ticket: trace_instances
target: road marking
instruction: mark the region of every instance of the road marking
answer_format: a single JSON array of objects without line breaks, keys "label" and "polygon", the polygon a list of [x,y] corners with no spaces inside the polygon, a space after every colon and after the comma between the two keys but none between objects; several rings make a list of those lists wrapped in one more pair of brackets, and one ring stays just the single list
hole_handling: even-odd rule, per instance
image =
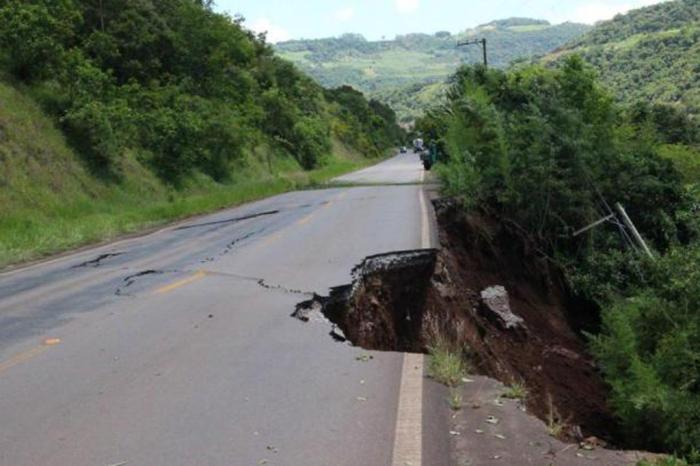
[{"label": "road marking", "polygon": [[425,193],[423,189],[419,189],[419,198],[421,210],[421,248],[425,249],[430,248],[431,244],[430,235],[430,225],[428,213],[427,204]]},{"label": "road marking", "polygon": [[303,225],[309,222],[313,217],[315,213],[315,212],[304,217],[298,221],[297,222],[298,225]]},{"label": "road marking", "polygon": [[189,277],[157,289],[154,292],[154,294],[164,294],[186,285],[190,284],[199,280],[203,278],[207,275],[205,271],[198,271],[193,275]]},{"label": "road marking", "polygon": [[[297,225],[303,225],[308,223],[319,211],[328,209],[334,205],[334,202],[343,198],[347,195],[347,191],[345,191],[331,199],[326,202],[322,209],[316,210],[307,215],[294,223]],[[275,242],[283,237],[283,233],[291,227],[289,225],[281,230],[265,238],[257,244],[261,246],[268,246]]]},{"label": "road marking", "polygon": [[1,373],[17,365],[27,361],[39,355],[47,350],[50,346],[45,345],[32,348],[26,351],[16,354],[0,364],[0,373]]},{"label": "road marking", "polygon": [[[341,199],[345,197],[348,191],[344,191],[344,192],[332,199],[326,202],[326,203],[321,210],[326,210],[333,206],[335,201]],[[305,217],[301,219],[297,222],[298,225],[302,225],[308,223],[314,216],[318,211],[314,211]]]},{"label": "road marking", "polygon": [[[407,353],[403,356],[403,362],[399,394],[398,408],[392,460],[392,466],[422,466],[422,411],[423,375],[424,355]],[[421,230],[420,247],[426,249],[431,246],[430,234],[430,225],[425,191],[421,188],[418,192],[421,212]]]},{"label": "road marking", "polygon": [[404,353],[402,373],[399,394],[398,410],[393,449],[392,466],[422,466],[422,403],[423,381],[423,354]]}]

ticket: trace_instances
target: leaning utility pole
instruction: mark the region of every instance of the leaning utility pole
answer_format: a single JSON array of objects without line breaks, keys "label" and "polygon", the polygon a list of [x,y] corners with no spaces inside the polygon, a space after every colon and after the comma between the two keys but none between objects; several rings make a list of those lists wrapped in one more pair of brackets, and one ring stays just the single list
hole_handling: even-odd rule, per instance
[{"label": "leaning utility pole", "polygon": [[624,208],[621,203],[616,203],[615,206],[622,218],[624,223],[628,227],[637,243],[647,255],[649,258],[654,259],[654,256],[634,224],[626,212]]},{"label": "leaning utility pole", "polygon": [[483,39],[479,39],[463,42],[457,44],[458,47],[472,45],[481,45],[483,52],[483,59],[484,67],[488,69],[487,46],[487,41],[484,37]]},{"label": "leaning utility pole", "polygon": [[[634,245],[624,229],[625,226],[631,233],[634,240],[637,244],[648,257],[653,260],[655,258],[652,252],[623,207],[619,202],[615,204],[617,215],[613,212],[605,201],[603,200],[604,205],[610,214],[576,231],[572,235],[572,237],[576,237],[604,223],[611,221],[618,225],[622,233],[630,245],[634,247]],[[619,223],[618,214],[622,219],[624,227]]]}]

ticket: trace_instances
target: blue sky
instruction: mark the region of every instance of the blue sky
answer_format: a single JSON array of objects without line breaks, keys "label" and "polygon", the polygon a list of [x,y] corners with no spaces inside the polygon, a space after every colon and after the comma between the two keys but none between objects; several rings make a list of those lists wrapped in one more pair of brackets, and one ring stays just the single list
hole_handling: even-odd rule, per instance
[{"label": "blue sky", "polygon": [[218,11],[244,15],[248,28],[259,32],[266,31],[271,42],[300,38],[314,38],[336,36],[346,32],[360,33],[369,39],[392,38],[396,35],[414,32],[432,33],[442,30],[456,32],[497,19],[515,16],[521,16],[546,19],[554,23],[569,21],[583,22],[591,24],[631,9],[660,2],[660,0],[295,0],[216,0]]}]

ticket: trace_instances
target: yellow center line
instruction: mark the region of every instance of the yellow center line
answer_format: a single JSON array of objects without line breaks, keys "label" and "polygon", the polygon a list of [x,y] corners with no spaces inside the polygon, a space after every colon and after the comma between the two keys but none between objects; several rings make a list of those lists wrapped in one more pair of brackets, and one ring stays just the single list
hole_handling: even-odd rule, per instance
[{"label": "yellow center line", "polygon": [[1,373],[13,367],[29,360],[45,352],[49,347],[57,345],[62,342],[60,338],[45,338],[42,345],[41,345],[19,353],[0,363],[0,373]]},{"label": "yellow center line", "polygon": [[15,355],[0,364],[0,373],[1,373],[15,366],[31,359],[37,356],[47,350],[49,348],[46,346],[39,346]]},{"label": "yellow center line", "polygon": [[[286,228],[279,232],[269,236],[263,240],[260,244],[262,246],[267,246],[271,244],[280,239],[284,235],[282,234]],[[328,201],[322,208],[324,210],[328,209],[334,205],[334,202],[343,198],[347,195],[347,191],[344,191],[333,199]],[[304,225],[310,222],[313,218],[319,211],[312,212],[299,220],[294,224],[299,225]]]},{"label": "yellow center line", "polygon": [[315,213],[312,213],[304,217],[297,222],[298,225],[303,225],[307,223],[313,218],[314,214]]},{"label": "yellow center line", "polygon": [[164,294],[186,285],[190,284],[199,280],[203,278],[207,275],[205,271],[197,271],[194,275],[162,287],[155,290],[153,294]]}]

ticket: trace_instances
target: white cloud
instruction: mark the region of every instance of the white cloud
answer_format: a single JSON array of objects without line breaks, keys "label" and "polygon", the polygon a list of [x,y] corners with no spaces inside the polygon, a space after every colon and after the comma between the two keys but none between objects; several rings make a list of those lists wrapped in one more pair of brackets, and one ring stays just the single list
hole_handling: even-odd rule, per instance
[{"label": "white cloud", "polygon": [[403,14],[416,12],[420,5],[420,0],[395,0],[395,5],[398,12]]},{"label": "white cloud", "polygon": [[573,16],[570,20],[576,22],[580,22],[589,24],[593,24],[599,21],[611,19],[618,14],[623,14],[633,9],[658,3],[661,0],[634,0],[630,2],[618,4],[611,4],[611,2],[596,1],[592,1],[578,7],[574,11]]},{"label": "white cloud", "polygon": [[271,43],[275,43],[289,40],[291,36],[287,30],[274,24],[267,18],[259,18],[252,22],[249,27],[253,31],[259,33],[267,33],[267,41]]},{"label": "white cloud", "polygon": [[337,11],[333,14],[333,16],[337,21],[344,22],[350,21],[355,15],[355,10],[351,7],[346,7],[348,8],[343,8]]}]

